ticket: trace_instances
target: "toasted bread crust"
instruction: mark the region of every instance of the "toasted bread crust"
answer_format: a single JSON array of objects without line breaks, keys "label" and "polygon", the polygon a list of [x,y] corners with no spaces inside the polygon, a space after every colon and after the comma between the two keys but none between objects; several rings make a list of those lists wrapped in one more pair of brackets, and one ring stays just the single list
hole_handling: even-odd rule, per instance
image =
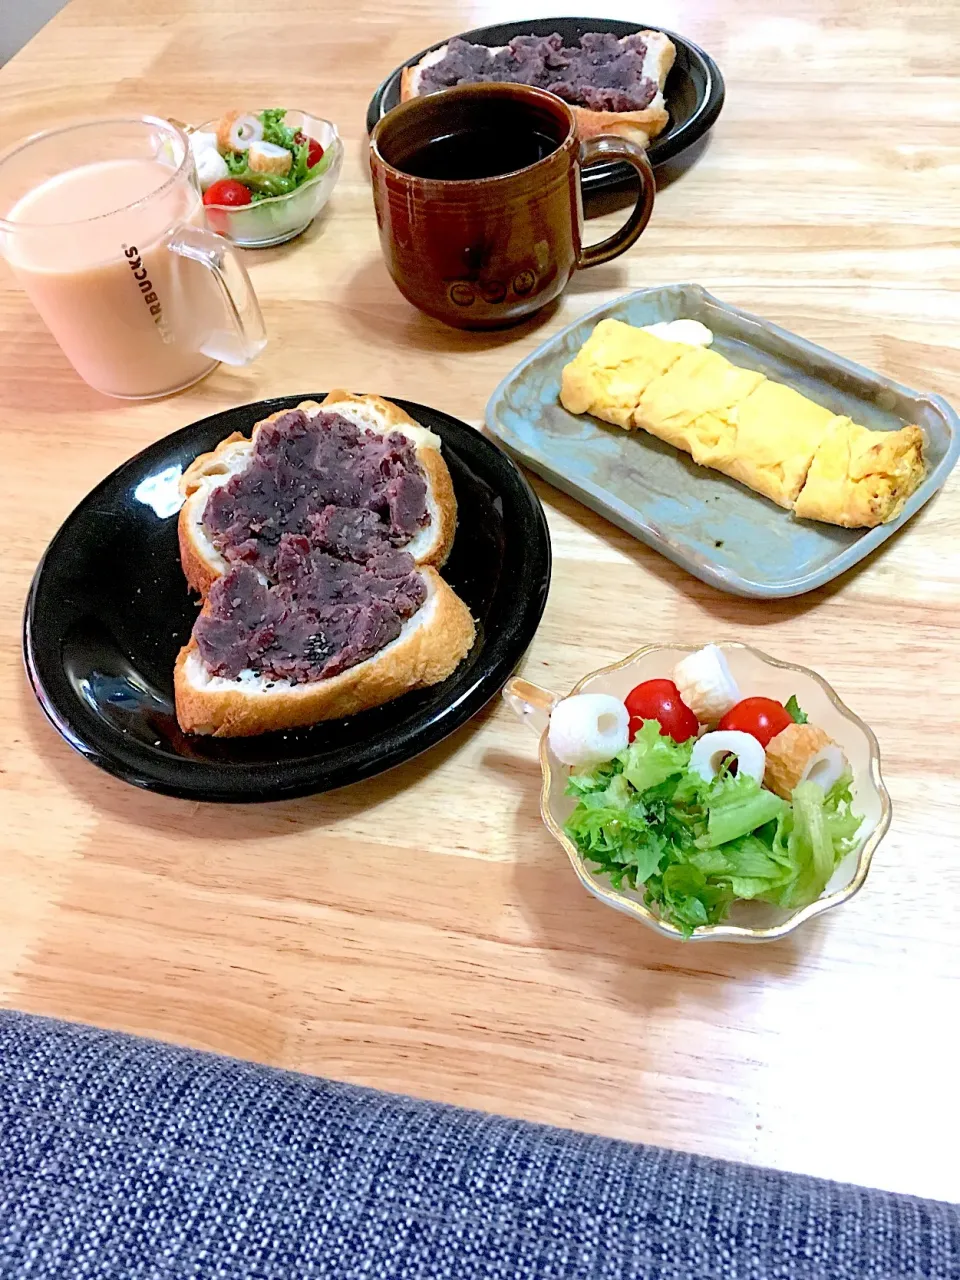
[{"label": "toasted bread crust", "polygon": [[[356,395],[341,388],[330,390],[319,407],[325,408],[332,405],[351,405],[372,410],[392,428],[401,430],[406,426],[418,427],[419,425],[413,418],[397,405],[376,395]],[[303,402],[312,405],[317,402]]]},{"label": "toasted bread crust", "polygon": [[420,64],[413,66],[404,67],[401,73],[400,86],[400,101],[406,101],[417,96],[415,86],[418,75]]},{"label": "toasted bread crust", "polygon": [[[643,110],[627,112],[597,111],[570,104],[577,123],[577,134],[581,141],[597,136],[615,134],[645,146],[667,126],[669,119],[662,93],[663,86],[675,60],[676,46],[661,32],[643,31],[638,33],[655,41],[654,65],[649,70],[659,86],[659,91],[649,106]],[[420,69],[444,57],[448,45],[431,51],[418,63],[402,70],[400,80],[400,101],[406,101],[419,95]],[[494,54],[506,46],[491,47]]]},{"label": "toasted bread crust", "polygon": [[198,455],[183,474],[180,481],[180,491],[189,497],[199,486],[204,476],[215,472],[223,455],[231,445],[248,440],[239,432],[235,432],[220,441],[213,451]]},{"label": "toasted bread crust", "polygon": [[571,106],[577,122],[577,134],[581,142],[596,136],[618,135],[645,147],[651,139],[661,133],[670,119],[663,103],[662,95],[658,94],[653,103],[642,111],[624,112],[593,111],[579,106]]},{"label": "toasted bread crust", "polygon": [[181,520],[178,525],[181,566],[189,588],[205,599],[215,580],[222,575],[222,571],[215,569],[201,551],[191,537],[185,534],[184,525],[182,520],[183,510],[181,508]]},{"label": "toasted bread crust", "polygon": [[[209,452],[199,455],[187,469],[180,481],[181,492],[187,497],[178,516],[178,536],[182,569],[190,587],[205,598],[211,586],[229,567],[211,546],[204,547],[198,539],[197,528],[209,495],[206,479],[229,471],[228,461],[251,452],[257,433],[262,426],[279,418],[285,410],[273,414],[255,425],[250,438],[234,432]],[[415,557],[418,564],[443,565],[450,554],[456,530],[457,505],[450,473],[438,448],[427,447],[415,439],[417,459],[426,477],[434,511],[434,539],[424,554]],[[362,408],[382,422],[384,431],[412,429],[430,439],[436,439],[398,406],[377,396],[356,396],[342,390],[334,390],[321,403],[304,400],[297,408],[308,411],[337,406]]]},{"label": "toasted bread crust", "polygon": [[251,690],[236,680],[227,688],[211,687],[193,678],[190,667],[199,665],[199,655],[194,638],[181,650],[176,663],[174,681],[177,718],[184,731],[221,737],[252,736],[267,732],[307,726],[325,720],[342,718],[388,702],[411,690],[436,684],[451,674],[473,645],[476,626],[465,604],[431,566],[420,569],[428,588],[428,600],[411,622],[418,622],[375,656],[331,678],[295,686],[276,681],[268,692]]},{"label": "toasted bread crust", "polygon": [[206,501],[206,494],[200,490],[205,477],[223,472],[225,459],[233,452],[232,447],[239,442],[247,443],[247,438],[237,431],[219,443],[214,450],[197,456],[184,473],[180,482],[181,492],[187,497],[178,515],[178,536],[181,565],[190,588],[205,597],[213,583],[224,571],[224,566],[215,564],[198,544],[194,536],[192,526],[194,511],[197,505]]},{"label": "toasted bread crust", "polygon": [[446,563],[453,545],[457,522],[457,505],[451,475],[439,451],[430,448],[418,451],[418,461],[425,474],[436,508],[437,539],[434,545],[426,555],[417,559],[419,564],[441,567]]}]

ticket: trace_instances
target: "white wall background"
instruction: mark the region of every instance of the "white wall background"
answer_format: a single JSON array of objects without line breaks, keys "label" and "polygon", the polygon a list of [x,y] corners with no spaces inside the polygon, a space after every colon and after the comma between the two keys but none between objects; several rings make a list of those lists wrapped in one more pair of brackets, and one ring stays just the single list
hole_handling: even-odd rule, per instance
[{"label": "white wall background", "polygon": [[68,0],[0,0],[0,64],[5,62],[39,31],[41,27],[63,7]]}]

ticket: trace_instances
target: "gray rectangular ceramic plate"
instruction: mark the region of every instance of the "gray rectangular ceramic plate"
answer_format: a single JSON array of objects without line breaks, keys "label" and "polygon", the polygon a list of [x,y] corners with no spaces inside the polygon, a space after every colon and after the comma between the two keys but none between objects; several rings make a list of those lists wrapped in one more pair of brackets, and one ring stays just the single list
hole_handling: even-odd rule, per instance
[{"label": "gray rectangular ceramic plate", "polygon": [[[960,418],[940,396],[917,393],[760,319],[722,303],[695,284],[639,290],[588,313],[542,345],[501,382],[487,405],[487,424],[506,449],[529,468],[709,584],[731,593],[759,597],[787,597],[810,591],[848,570],[898,530],[943,484],[960,452]],[[794,388],[821,405],[873,429],[891,430],[915,422],[926,436],[927,477],[895,521],[871,530],[851,530],[794,518],[792,514],[719,473],[696,465],[688,456],[642,431],[629,434],[590,417],[570,415],[559,403],[560,374],[602,318],[613,317],[638,326],[680,318],[698,319],[714,332],[714,348],[740,366],[759,371]]]}]

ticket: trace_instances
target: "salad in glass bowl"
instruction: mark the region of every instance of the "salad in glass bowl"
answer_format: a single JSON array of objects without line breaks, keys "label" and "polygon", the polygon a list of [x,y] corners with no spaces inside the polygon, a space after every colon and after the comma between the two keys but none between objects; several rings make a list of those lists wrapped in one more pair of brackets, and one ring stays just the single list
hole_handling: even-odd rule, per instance
[{"label": "salad in glass bowl", "polygon": [[761,941],[785,936],[805,920],[849,899],[864,883],[874,850],[890,824],[890,801],[880,775],[876,738],[817,674],[734,642],[700,648],[652,645],[583,679],[568,698],[559,698],[517,678],[508,683],[503,694],[514,710],[541,734],[542,814],[547,827],[565,849],[582,883],[597,897],[673,938]]},{"label": "salad in glass bowl", "polygon": [[343,146],[335,125],[300,111],[271,107],[257,112],[233,110],[188,132],[190,144],[203,197],[205,217],[211,229],[243,247],[268,247],[292,239],[309,225],[329,199],[338,178],[343,158]]}]

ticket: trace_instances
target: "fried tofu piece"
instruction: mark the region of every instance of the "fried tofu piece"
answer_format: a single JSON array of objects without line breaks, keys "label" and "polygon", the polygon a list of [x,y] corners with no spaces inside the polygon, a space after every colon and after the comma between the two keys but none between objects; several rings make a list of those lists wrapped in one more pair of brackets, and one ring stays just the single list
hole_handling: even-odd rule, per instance
[{"label": "fried tofu piece", "polygon": [[588,412],[603,420],[631,430],[633,413],[647,387],[692,349],[686,344],[665,341],[638,328],[612,318],[600,321],[573,360],[563,368],[560,401],[569,412],[577,414]]},{"label": "fried tofu piece", "polygon": [[924,478],[923,435],[919,427],[911,424],[896,431],[874,431],[854,423],[848,418],[838,418],[818,448],[794,506],[794,512],[799,518],[820,520],[847,527],[873,527],[896,518],[908,498]]}]

